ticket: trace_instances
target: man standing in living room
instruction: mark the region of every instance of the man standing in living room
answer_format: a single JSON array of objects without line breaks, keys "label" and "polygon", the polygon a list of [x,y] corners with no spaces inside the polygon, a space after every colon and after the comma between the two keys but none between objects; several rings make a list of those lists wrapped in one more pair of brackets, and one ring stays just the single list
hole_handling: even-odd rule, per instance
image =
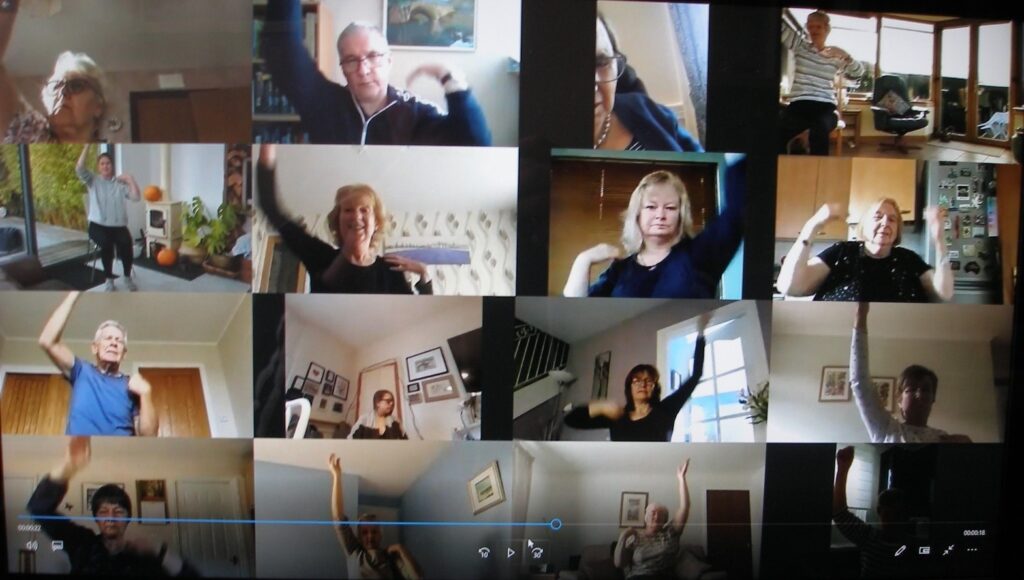
[{"label": "man standing in living room", "polygon": [[71,384],[72,388],[66,431],[66,435],[132,435],[155,436],[158,432],[158,420],[153,402],[151,385],[139,373],[129,376],[119,371],[127,351],[127,337],[125,327],[112,319],[99,324],[91,348],[96,364],[87,362],[76,356],[68,346],[61,341],[61,337],[75,304],[81,295],[76,291],[69,293],[49,318],[39,338],[39,345]]},{"label": "man standing in living room", "polygon": [[423,64],[410,74],[407,83],[422,75],[434,78],[443,86],[447,103],[447,115],[434,105],[389,84],[392,58],[388,42],[378,27],[364,22],[352,22],[338,36],[337,48],[345,86],[332,82],[319,71],[316,63],[303,44],[303,21],[300,0],[268,0],[266,21],[261,38],[261,52],[273,82],[287,97],[300,116],[303,128],[309,134],[311,142],[330,144],[434,145],[490,146],[491,136],[483,112],[460,72],[440,64]]}]

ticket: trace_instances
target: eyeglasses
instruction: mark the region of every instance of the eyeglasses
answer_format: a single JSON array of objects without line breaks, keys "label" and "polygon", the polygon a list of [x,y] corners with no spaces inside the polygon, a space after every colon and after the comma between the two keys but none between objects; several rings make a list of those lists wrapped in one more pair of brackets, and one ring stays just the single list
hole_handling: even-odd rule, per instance
[{"label": "eyeglasses", "polygon": [[84,92],[87,90],[95,90],[95,85],[90,79],[79,77],[47,82],[47,87],[53,94],[76,95]]},{"label": "eyeglasses", "polygon": [[595,60],[595,81],[599,83],[604,83],[616,81],[623,75],[626,67],[626,55],[616,54],[614,56],[598,55]]},{"label": "eyeglasses", "polygon": [[657,382],[653,379],[649,378],[634,377],[631,382],[632,385],[637,386],[655,386]]},{"label": "eyeglasses", "polygon": [[374,52],[369,52],[366,56],[360,57],[346,57],[341,62],[342,71],[350,73],[357,71],[365,60],[371,69],[376,69],[380,67],[388,53]]}]

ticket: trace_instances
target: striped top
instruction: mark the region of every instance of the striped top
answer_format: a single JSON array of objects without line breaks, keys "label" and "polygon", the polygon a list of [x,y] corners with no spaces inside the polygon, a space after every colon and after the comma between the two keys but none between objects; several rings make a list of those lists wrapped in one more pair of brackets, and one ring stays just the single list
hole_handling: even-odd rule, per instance
[{"label": "striped top", "polygon": [[848,78],[859,78],[864,72],[863,63],[853,59],[849,64],[845,64],[842,58],[828,57],[818,50],[803,36],[788,26],[782,25],[782,41],[790,49],[794,51],[795,61],[795,69],[793,81],[788,97],[790,102],[805,100],[837,104],[834,82],[836,75],[841,72]]},{"label": "striped top", "polygon": [[864,522],[848,510],[843,510],[833,515],[833,521],[843,536],[858,547],[860,551],[861,577],[875,579],[917,577],[926,577],[919,574],[927,564],[918,556],[917,543],[913,537],[898,536],[893,534],[887,535],[880,530]]}]

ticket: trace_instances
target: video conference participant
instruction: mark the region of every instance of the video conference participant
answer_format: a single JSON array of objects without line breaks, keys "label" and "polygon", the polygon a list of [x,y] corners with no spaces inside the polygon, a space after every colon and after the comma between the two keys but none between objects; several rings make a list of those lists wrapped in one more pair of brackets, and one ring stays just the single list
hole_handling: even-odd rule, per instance
[{"label": "video conference participant", "polygon": [[[166,543],[156,547],[142,540],[130,540],[124,537],[132,515],[131,501],[127,493],[116,484],[106,484],[97,489],[92,496],[90,508],[96,521],[99,533],[65,519],[35,519],[49,539],[64,542],[63,551],[70,560],[72,574],[141,577],[199,577],[199,572],[185,560],[169,551]],[[64,461],[41,480],[30,499],[27,508],[31,516],[59,516],[58,510],[67,494],[70,480],[88,464],[91,458],[91,445],[88,437],[71,437]]]},{"label": "video conference participant", "polygon": [[668,519],[669,512],[666,506],[652,502],[646,507],[644,520],[645,525],[642,529],[628,528],[621,533],[615,547],[613,558],[615,566],[622,569],[627,579],[651,579],[673,577],[679,549],[679,539],[687,522],[690,509],[690,502],[688,484],[686,479],[689,463],[689,458],[676,470],[679,488],[679,508],[672,520]]},{"label": "video conference participant", "polygon": [[376,520],[376,516],[365,514],[360,517],[356,533],[353,532],[344,511],[342,469],[339,457],[332,453],[327,461],[332,478],[332,499],[331,506],[337,537],[347,557],[356,557],[361,579],[394,579],[417,580],[423,576],[418,564],[405,547],[400,544],[392,544],[385,549],[381,548],[382,533],[379,525],[370,523]]},{"label": "video conference participant", "polygon": [[112,291],[116,290],[113,272],[113,261],[115,248],[122,263],[125,287],[130,291],[138,291],[133,276],[133,241],[127,226],[128,222],[126,200],[137,201],[141,199],[140,188],[132,175],[125,173],[115,177],[112,155],[105,153],[100,154],[97,161],[98,176],[86,168],[86,159],[90,147],[87,143],[83,148],[76,166],[76,172],[79,178],[86,186],[89,199],[88,207],[89,237],[99,246],[106,280],[105,291]]},{"label": "video conference participant", "polygon": [[910,365],[903,370],[897,382],[898,404],[902,421],[898,421],[887,411],[870,377],[867,335],[867,321],[870,303],[858,303],[851,345],[850,362],[850,386],[860,414],[872,442],[879,443],[904,443],[971,442],[967,435],[951,435],[942,430],[927,426],[928,421],[936,395],[938,379],[934,371],[920,365]]},{"label": "video conference participant", "polygon": [[808,257],[809,251],[818,231],[831,221],[843,218],[839,204],[825,204],[807,221],[783,262],[777,284],[779,290],[789,296],[814,296],[815,300],[849,301],[936,302],[950,301],[953,296],[953,274],[943,233],[944,211],[937,207],[929,207],[925,212],[929,235],[940,258],[939,268],[933,268],[912,250],[901,247],[903,218],[896,200],[882,197],[868,207],[858,223],[858,241],[837,242],[816,256]]},{"label": "video conference participant", "polygon": [[852,78],[860,77],[864,72],[863,64],[852,58],[845,50],[825,44],[831,29],[829,16],[820,10],[808,15],[806,23],[807,39],[783,24],[782,31],[782,42],[795,52],[795,71],[787,105],[781,115],[781,137],[780,152],[786,153],[790,140],[803,131],[809,131],[810,153],[814,155],[829,155],[829,135],[838,123],[835,83],[837,75]]},{"label": "video conference participant", "polygon": [[60,339],[80,292],[75,291],[69,293],[49,318],[39,338],[39,344],[72,385],[66,431],[67,435],[133,435],[154,436],[158,434],[158,419],[152,397],[152,387],[140,374],[126,375],[119,371],[127,351],[127,338],[125,329],[120,323],[110,320],[101,323],[97,329],[91,349],[96,361],[95,365],[78,358]]},{"label": "video conference participant", "polygon": [[626,376],[624,388],[626,402],[624,406],[618,402],[606,400],[595,400],[586,405],[574,407],[563,419],[567,426],[578,429],[609,429],[611,441],[647,441],[662,442],[669,441],[678,414],[700,381],[704,364],[705,337],[703,333],[711,316],[706,313],[698,317],[697,327],[698,331],[693,360],[693,375],[662,401],[658,368],[647,364],[636,365]]},{"label": "video conference participant", "polygon": [[363,184],[346,185],[337,190],[334,207],[327,215],[328,227],[335,237],[337,248],[309,234],[302,226],[286,217],[277,203],[275,172],[276,160],[276,145],[262,144],[260,150],[260,156],[257,167],[257,192],[260,208],[270,223],[279,233],[288,247],[302,261],[310,276],[312,293],[345,293],[412,294],[413,290],[403,274],[410,271],[418,276],[415,287],[417,294],[432,294],[433,290],[429,273],[423,263],[396,255],[381,256],[384,235],[387,224],[387,214],[380,196],[370,186]]},{"label": "video conference participant", "polygon": [[421,75],[433,77],[445,90],[448,114],[441,112],[435,105],[421,100],[410,92],[389,85],[392,58],[387,40],[376,26],[360,22],[352,22],[338,36],[337,47],[346,86],[331,82],[321,73],[303,43],[301,6],[299,0],[268,0],[267,18],[262,37],[262,53],[273,80],[295,107],[312,142],[332,144],[431,145],[485,146],[491,144],[491,134],[482,111],[461,73],[439,64],[423,64],[410,74],[408,82]]},{"label": "video conference participant", "polygon": [[643,84],[626,63],[626,57],[620,51],[615,37],[602,15],[597,18],[595,65],[594,149],[621,150],[702,151],[700,143],[678,124],[675,114],[667,108],[656,103],[647,96]]},{"label": "video conference participant", "polygon": [[[597,296],[683,298],[714,298],[722,275],[742,241],[742,214],[739,187],[726,187],[727,202],[723,212],[699,234],[694,233],[692,213],[688,195],[680,178],[669,171],[660,170],[645,176],[633,192],[623,219],[622,244],[629,256],[620,260],[620,248],[609,244],[599,244],[580,253],[575,259],[563,291],[566,297]],[[614,260],[593,285],[588,286],[591,266]]]},{"label": "video conference participant", "polygon": [[[41,95],[45,114],[35,110],[20,94],[2,65],[0,69],[0,143],[31,143],[48,142],[83,143],[101,140],[100,132],[107,109],[102,72],[95,62],[85,54],[65,51],[58,56],[52,75],[43,87]],[[20,0],[1,0],[0,5],[0,61],[2,61],[12,34]]]},{"label": "video conference participant", "polygon": [[373,411],[359,417],[349,436],[350,439],[409,439],[398,420],[393,417],[395,406],[395,397],[390,391],[382,389],[375,392],[372,399]]}]

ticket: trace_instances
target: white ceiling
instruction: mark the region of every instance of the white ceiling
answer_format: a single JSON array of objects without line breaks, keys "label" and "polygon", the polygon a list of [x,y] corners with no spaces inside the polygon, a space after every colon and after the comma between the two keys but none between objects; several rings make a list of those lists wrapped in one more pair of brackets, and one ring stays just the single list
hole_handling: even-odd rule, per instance
[{"label": "white ceiling", "polygon": [[514,148],[480,147],[328,146],[277,146],[277,175],[280,198],[288,209],[299,214],[325,213],[332,207],[335,193],[340,186],[355,183],[367,183],[380,194],[389,212],[468,209],[477,210],[515,209],[517,204],[518,172],[518,150]]},{"label": "white ceiling", "polygon": [[286,295],[286,306],[289,316],[295,315],[306,325],[314,326],[350,345],[368,345],[380,339],[407,331],[423,319],[430,318],[458,309],[471,308],[480,313],[482,304],[481,297],[424,296],[345,295],[310,294],[306,295]]},{"label": "white ceiling", "polygon": [[145,70],[231,66],[246,66],[250,63],[252,0],[65,0],[50,3],[61,8],[52,17],[34,7],[42,6],[39,0],[22,1],[24,5],[19,14],[5,60],[9,75],[50,75],[58,54],[65,49],[90,55],[106,71]]},{"label": "white ceiling", "polygon": [[695,444],[663,443],[646,443],[642,445],[624,445],[613,442],[565,441],[554,443],[548,442],[516,441],[518,445],[534,458],[535,464],[543,465],[549,471],[565,473],[586,473],[598,475],[611,473],[663,474],[667,481],[675,481],[675,469],[689,457],[691,461],[689,473],[693,474],[702,471],[749,473],[764,465],[765,444],[739,444],[717,443]]},{"label": "white ceiling", "polygon": [[636,299],[622,298],[616,299],[598,298],[588,299],[553,297],[518,297],[516,301],[516,317],[521,320],[567,342],[572,343],[588,338],[652,309],[671,302],[666,299]]},{"label": "white ceiling", "polygon": [[[91,342],[99,323],[114,318],[126,327],[130,343],[135,341],[174,343],[217,343],[240,306],[251,309],[249,294],[226,294],[152,293],[144,292],[134,293],[119,292],[115,293],[84,293],[75,306],[63,336],[65,340]],[[62,292],[0,292],[0,335],[7,339],[37,339],[49,317],[66,295]]]},{"label": "white ceiling", "polygon": [[[1012,334],[1012,319],[1013,307],[1008,305],[921,304],[874,303],[870,307],[868,322],[869,336],[899,339],[921,339],[954,341],[997,340],[1009,344]],[[775,302],[773,306],[772,327],[774,335],[837,336],[850,337],[856,310],[856,304],[837,302]]]},{"label": "white ceiling", "polygon": [[326,479],[328,473],[327,460],[331,453],[339,453],[343,472],[359,475],[360,479],[360,495],[372,495],[386,497],[400,497],[452,443],[440,441],[365,441],[303,440],[299,441],[267,439],[257,439],[254,443],[254,460],[323,471]]}]

